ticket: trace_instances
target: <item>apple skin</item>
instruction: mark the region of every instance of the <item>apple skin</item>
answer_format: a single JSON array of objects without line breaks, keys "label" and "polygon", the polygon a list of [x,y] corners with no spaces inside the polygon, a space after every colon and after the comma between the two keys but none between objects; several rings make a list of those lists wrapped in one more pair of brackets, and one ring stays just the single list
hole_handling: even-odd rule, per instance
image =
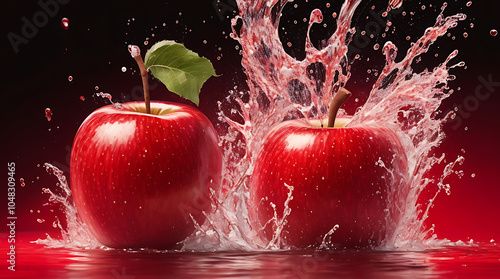
[{"label": "apple skin", "polygon": [[178,104],[159,102],[151,102],[151,114],[144,113],[146,105],[142,102],[123,103],[121,109],[111,105],[98,109],[88,116],[79,129],[75,137],[71,155],[70,173],[72,194],[79,215],[95,237],[105,246],[117,248],[139,248],[174,249],[179,247],[178,243],[191,234],[195,228],[190,215],[200,224],[206,219],[202,212],[211,209],[210,188],[216,191],[220,188],[222,161],[222,156],[216,132],[208,119],[199,111],[189,106]]},{"label": "apple skin", "polygon": [[[262,230],[266,239],[270,240],[275,230],[273,223],[265,225],[275,215],[271,203],[276,206],[276,214],[279,219],[283,218],[284,206],[290,190],[285,185],[293,186],[292,199],[289,203],[290,213],[283,228],[282,239],[285,245],[298,248],[317,247],[321,244],[323,237],[336,225],[340,225],[331,238],[331,245],[336,248],[365,248],[377,245],[383,240],[387,229],[393,227],[398,220],[400,212],[397,206],[389,206],[390,202],[402,206],[410,188],[405,181],[408,171],[407,159],[403,148],[397,136],[390,129],[376,126],[352,127],[343,127],[350,119],[337,119],[335,128],[321,128],[318,121],[314,125],[303,120],[285,121],[270,131],[265,140],[256,160],[251,182],[250,199],[250,220],[254,227]],[[380,158],[385,168],[378,162]]]}]

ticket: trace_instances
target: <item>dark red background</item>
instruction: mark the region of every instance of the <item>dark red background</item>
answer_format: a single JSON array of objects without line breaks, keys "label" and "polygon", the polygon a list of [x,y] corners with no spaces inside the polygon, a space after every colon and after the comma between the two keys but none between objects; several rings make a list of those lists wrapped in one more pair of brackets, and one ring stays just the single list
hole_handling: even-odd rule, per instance
[{"label": "dark red background", "polygon": [[[7,162],[16,162],[16,181],[24,178],[26,187],[17,186],[16,196],[18,223],[17,231],[32,231],[57,235],[58,230],[52,228],[54,206],[43,206],[49,197],[40,190],[46,186],[57,193],[56,180],[43,169],[44,162],[54,163],[68,174],[69,150],[78,127],[89,113],[108,102],[94,94],[100,91],[109,92],[117,102],[133,98],[141,84],[140,76],[132,73],[136,67],[127,50],[127,44],[138,44],[144,53],[156,40],[171,39],[183,43],[189,48],[210,59],[220,77],[210,79],[202,89],[199,109],[216,122],[217,101],[223,99],[232,88],[246,89],[245,76],[241,66],[236,42],[230,38],[230,20],[235,14],[234,0],[220,0],[217,9],[214,5],[217,1],[75,1],[59,6],[59,11],[44,24],[28,42],[19,46],[19,53],[15,53],[8,39],[9,31],[21,35],[24,16],[32,22],[33,15],[42,10],[36,1],[3,1],[0,5],[1,50],[2,122],[1,153],[5,180],[7,175]],[[434,67],[456,48],[460,51],[455,61],[466,61],[467,68],[452,69],[457,79],[449,84],[457,91],[441,105],[444,112],[462,105],[462,123],[451,122],[444,127],[448,136],[438,153],[446,152],[448,160],[453,160],[459,155],[465,155],[464,176],[461,180],[453,176],[446,181],[452,185],[451,195],[440,194],[427,224],[436,224],[436,232],[440,238],[487,241],[500,239],[500,190],[497,173],[500,168],[498,137],[499,103],[500,86],[484,87],[479,79],[500,81],[498,46],[500,42],[500,36],[490,36],[490,29],[500,29],[497,12],[500,6],[497,2],[474,1],[468,8],[465,1],[452,1],[444,15],[465,12],[469,17],[456,28],[450,31],[451,36],[439,39],[416,68]],[[399,46],[401,57],[411,42],[404,39],[409,34],[415,41],[434,21],[443,2],[434,0],[433,7],[404,3],[405,12],[416,11],[415,16],[393,17],[396,32],[385,38],[376,36],[367,47],[361,49],[362,59],[352,66],[352,77],[348,86],[364,101],[375,79],[366,69],[381,69],[383,62],[381,51],[372,50],[375,43],[382,44],[389,38]],[[295,40],[292,45],[299,46],[304,42],[298,37],[306,31],[302,19],[313,6],[324,7],[324,3],[296,1],[287,5],[281,23],[293,37],[283,36],[283,40]],[[364,1],[358,10],[353,25],[362,30],[372,5],[379,11],[388,1]],[[156,81],[152,81],[152,99],[189,103],[170,93]],[[313,40],[318,41],[331,31],[331,26],[324,29],[314,28]],[[49,123],[44,115],[45,107],[53,110],[53,119]],[[69,29],[64,31],[60,24],[62,17],[69,18]],[[489,96],[479,100],[474,93],[481,85],[480,92]],[[292,48],[289,52],[300,57],[300,47]],[[6,191],[2,212],[7,212]],[[149,46],[144,45],[145,38],[149,38]],[[292,24],[294,18],[300,22],[296,25]],[[125,73],[121,71],[122,66],[128,68]],[[300,8],[292,8],[296,2]],[[47,220],[40,224],[37,219]]]}]

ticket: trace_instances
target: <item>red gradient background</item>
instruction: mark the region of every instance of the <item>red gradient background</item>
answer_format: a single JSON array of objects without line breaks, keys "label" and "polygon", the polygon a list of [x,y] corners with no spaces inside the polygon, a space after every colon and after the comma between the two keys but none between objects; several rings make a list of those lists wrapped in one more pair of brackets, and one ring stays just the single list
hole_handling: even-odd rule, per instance
[{"label": "red gradient background", "polygon": [[[43,164],[48,161],[68,173],[70,148],[77,129],[90,112],[108,103],[94,94],[101,91],[110,93],[116,101],[131,100],[140,95],[141,78],[137,73],[131,74],[137,68],[127,49],[127,44],[138,44],[144,53],[154,42],[165,39],[172,39],[185,44],[189,48],[210,59],[220,77],[210,79],[203,88],[199,108],[216,124],[217,101],[223,100],[230,89],[246,90],[245,77],[241,64],[236,42],[229,37],[231,31],[229,18],[234,16],[234,1],[221,0],[216,8],[217,1],[114,1],[70,1],[64,5],[59,5],[59,11],[37,30],[27,43],[19,45],[19,53],[15,52],[8,38],[10,32],[21,34],[24,16],[32,22],[33,16],[42,10],[36,1],[4,1],[1,5],[1,38],[2,134],[1,139],[3,174],[7,182],[7,162],[16,162],[16,180],[25,179],[25,187],[17,186],[16,199],[17,231],[38,233],[41,238],[47,233],[57,237],[59,232],[51,226],[55,215],[64,220],[57,206],[44,206],[49,197],[41,192],[44,186],[57,193],[56,178],[45,171]],[[498,2],[474,1],[468,8],[465,1],[451,2],[444,15],[464,12],[469,17],[450,32],[451,36],[440,39],[416,67],[420,69],[434,67],[455,49],[459,49],[459,56],[453,61],[466,61],[467,69],[457,68],[450,71],[458,78],[449,84],[457,91],[441,105],[443,113],[460,105],[462,114],[444,127],[448,136],[437,153],[446,152],[448,160],[453,160],[459,155],[465,155],[462,180],[453,175],[446,181],[452,185],[451,195],[440,194],[427,223],[436,225],[436,233],[441,238],[483,241],[500,240],[500,185],[497,172],[500,168],[500,155],[498,123],[500,116],[498,106],[500,99],[500,57],[497,48],[500,43],[500,36],[490,36],[490,29],[500,29],[497,12],[500,8]],[[408,17],[394,17],[395,33],[385,38],[376,36],[367,47],[361,49],[362,58],[353,65],[351,82],[347,87],[364,101],[375,79],[366,69],[381,69],[383,65],[381,50],[375,51],[372,46],[376,43],[382,44],[389,38],[399,46],[401,57],[411,42],[404,39],[408,34],[415,41],[434,21],[443,2],[433,1],[434,5],[423,10],[420,6],[404,2],[405,12],[416,11],[414,18],[411,22]],[[379,11],[388,1],[366,1],[361,5],[353,24],[362,30],[369,18],[369,10],[374,4]],[[168,92],[162,84],[151,80],[152,99],[189,103]],[[281,19],[290,31],[296,29],[297,34],[304,34],[303,25],[287,23],[288,16]],[[64,30],[60,24],[62,17],[69,18],[69,30]],[[52,121],[47,121],[44,114],[46,107],[53,111]],[[4,198],[2,216],[6,215],[7,191],[4,187]],[[289,14],[303,19],[306,9]],[[356,106],[351,102],[346,109],[353,111]],[[317,5],[314,1],[308,1],[310,6]],[[288,3],[287,9],[293,8],[293,3]],[[489,86],[485,86],[484,81],[490,80]],[[143,45],[149,37],[149,46]],[[220,133],[225,129],[219,125]]]}]

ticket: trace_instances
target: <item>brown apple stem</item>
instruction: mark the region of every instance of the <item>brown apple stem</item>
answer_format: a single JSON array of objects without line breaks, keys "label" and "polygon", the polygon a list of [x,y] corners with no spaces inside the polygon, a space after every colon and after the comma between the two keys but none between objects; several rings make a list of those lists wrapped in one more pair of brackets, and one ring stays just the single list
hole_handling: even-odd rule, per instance
[{"label": "brown apple stem", "polygon": [[144,62],[140,54],[140,50],[138,46],[134,45],[130,45],[128,48],[130,53],[137,63],[139,67],[143,85],[144,97],[146,107],[146,111],[149,115],[151,113],[150,104],[150,95],[149,90],[148,75],[148,71],[145,66]]},{"label": "brown apple stem", "polygon": [[344,88],[340,88],[333,98],[330,105],[329,112],[328,126],[326,127],[334,127],[336,117],[339,109],[352,94],[351,92]]}]

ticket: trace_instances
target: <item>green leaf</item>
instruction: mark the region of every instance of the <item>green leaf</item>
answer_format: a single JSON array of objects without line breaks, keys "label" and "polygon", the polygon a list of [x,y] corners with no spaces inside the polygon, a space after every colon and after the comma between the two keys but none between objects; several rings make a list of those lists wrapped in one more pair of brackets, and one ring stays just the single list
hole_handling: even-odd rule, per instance
[{"label": "green leaf", "polygon": [[145,56],[145,67],[166,86],[168,90],[177,94],[191,101],[197,105],[199,104],[199,96],[201,88],[208,78],[216,75],[215,71],[212,64],[207,58],[201,57],[196,53],[186,48],[182,45],[173,41],[165,40],[157,43],[148,50]]}]

